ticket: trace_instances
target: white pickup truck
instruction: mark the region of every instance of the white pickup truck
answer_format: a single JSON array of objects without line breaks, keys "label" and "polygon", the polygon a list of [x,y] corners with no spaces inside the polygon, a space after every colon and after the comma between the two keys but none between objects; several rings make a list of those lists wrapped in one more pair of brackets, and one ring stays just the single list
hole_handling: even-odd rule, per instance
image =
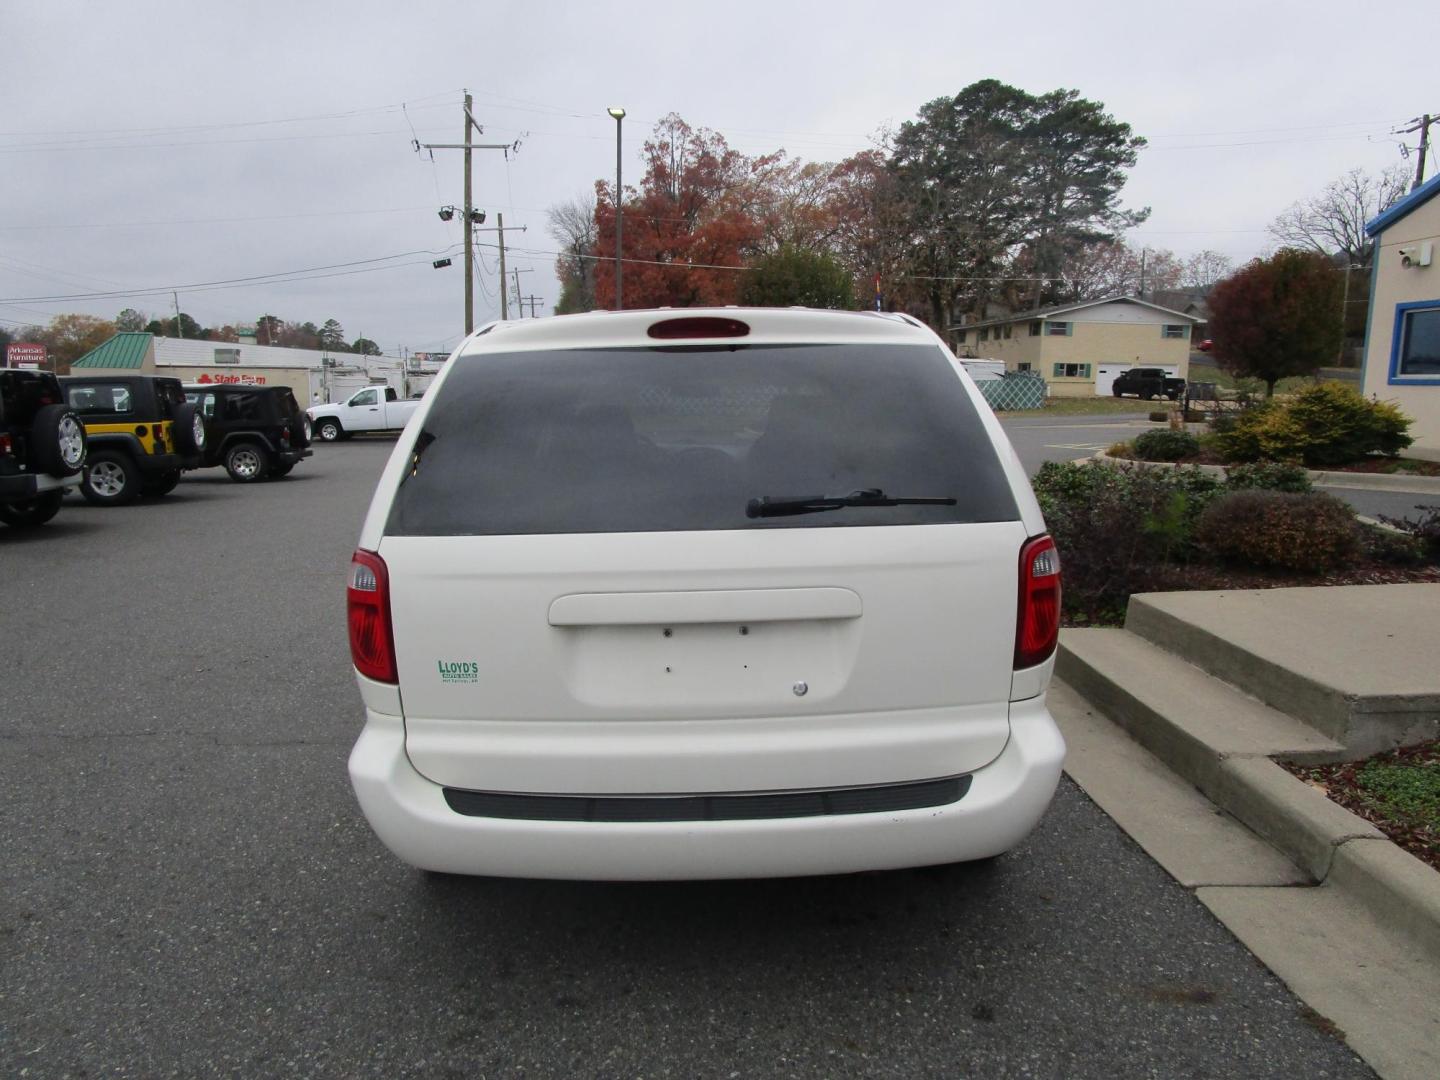
[{"label": "white pickup truck", "polygon": [[307,411],[314,432],[320,440],[330,442],[345,438],[359,432],[380,431],[400,431],[420,405],[422,399],[400,400],[394,387],[372,386],[354,393],[346,402],[312,406]]}]

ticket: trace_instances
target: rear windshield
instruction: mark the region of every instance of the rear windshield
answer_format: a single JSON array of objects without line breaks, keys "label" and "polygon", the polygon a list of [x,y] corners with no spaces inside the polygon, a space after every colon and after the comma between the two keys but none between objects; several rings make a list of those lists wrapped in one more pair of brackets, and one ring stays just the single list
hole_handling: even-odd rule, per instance
[{"label": "rear windshield", "polygon": [[[447,377],[416,441],[386,527],[390,535],[466,535],[718,530],[986,522],[1018,519],[1017,504],[980,418],[944,353],[935,346],[814,345],[695,348],[608,349],[490,354],[460,360]],[[954,497],[956,504],[856,507],[779,517],[746,517],[747,502],[760,497],[843,496],[862,489],[881,489],[890,497]]]}]

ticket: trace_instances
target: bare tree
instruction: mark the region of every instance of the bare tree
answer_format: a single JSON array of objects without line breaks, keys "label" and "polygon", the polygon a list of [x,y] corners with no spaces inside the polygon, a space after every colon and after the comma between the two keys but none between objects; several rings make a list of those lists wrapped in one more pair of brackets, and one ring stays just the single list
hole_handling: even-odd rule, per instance
[{"label": "bare tree", "polygon": [[1374,176],[1357,167],[1329,183],[1319,195],[1296,203],[1278,217],[1269,227],[1269,233],[1279,244],[1313,250],[1327,256],[1343,255],[1350,264],[1369,267],[1372,257],[1372,248],[1364,229],[1366,223],[1407,193],[1409,180],[1405,170],[1399,166],[1393,166]]},{"label": "bare tree", "polygon": [[1147,248],[1136,250],[1122,240],[1106,240],[1087,245],[1071,254],[1064,267],[1066,292],[1069,298],[1077,301],[1120,296],[1135,296],[1142,299],[1158,290],[1173,289],[1179,285],[1182,275],[1182,266],[1175,254],[1167,249]]},{"label": "bare tree", "polygon": [[595,303],[595,252],[597,235],[595,194],[587,192],[550,206],[547,232],[562,248],[556,263],[556,272],[562,284],[562,295],[556,306],[556,314],[593,310]]},{"label": "bare tree", "polygon": [[1183,262],[1180,283],[1181,288],[1200,291],[1207,290],[1220,280],[1230,275],[1235,269],[1233,261],[1223,254],[1208,249],[1200,251]]}]

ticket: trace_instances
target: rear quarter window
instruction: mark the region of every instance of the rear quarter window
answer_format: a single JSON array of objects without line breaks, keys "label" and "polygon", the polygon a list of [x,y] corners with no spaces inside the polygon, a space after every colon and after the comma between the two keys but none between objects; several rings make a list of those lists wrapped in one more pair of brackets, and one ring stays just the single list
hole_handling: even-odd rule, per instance
[{"label": "rear quarter window", "polygon": [[[1008,521],[1019,517],[1010,486],[980,417],[944,352],[932,345],[829,346],[603,349],[478,355],[456,361],[411,449],[411,463],[395,495],[386,531],[393,535],[483,535],[830,527]],[[956,505],[851,508],[785,517],[748,518],[745,509],[751,498],[846,494],[873,487],[897,497],[954,497]]]}]

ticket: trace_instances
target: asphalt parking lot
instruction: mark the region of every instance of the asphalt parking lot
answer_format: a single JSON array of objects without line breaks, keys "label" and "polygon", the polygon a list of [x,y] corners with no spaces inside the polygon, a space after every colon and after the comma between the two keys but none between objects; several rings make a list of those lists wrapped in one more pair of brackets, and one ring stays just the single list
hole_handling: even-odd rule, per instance
[{"label": "asphalt parking lot", "polygon": [[189,476],[166,500],[101,511],[70,500],[51,526],[30,535],[0,529],[0,1076],[761,1076],[1365,1077],[1370,1071],[1067,779],[1040,830],[995,865],[821,879],[652,886],[430,879],[398,863],[373,837],[352,801],[344,766],[361,714],[348,666],[342,579],[371,489],[392,443],[361,440],[320,448],[286,480],[240,487],[217,471]]}]

